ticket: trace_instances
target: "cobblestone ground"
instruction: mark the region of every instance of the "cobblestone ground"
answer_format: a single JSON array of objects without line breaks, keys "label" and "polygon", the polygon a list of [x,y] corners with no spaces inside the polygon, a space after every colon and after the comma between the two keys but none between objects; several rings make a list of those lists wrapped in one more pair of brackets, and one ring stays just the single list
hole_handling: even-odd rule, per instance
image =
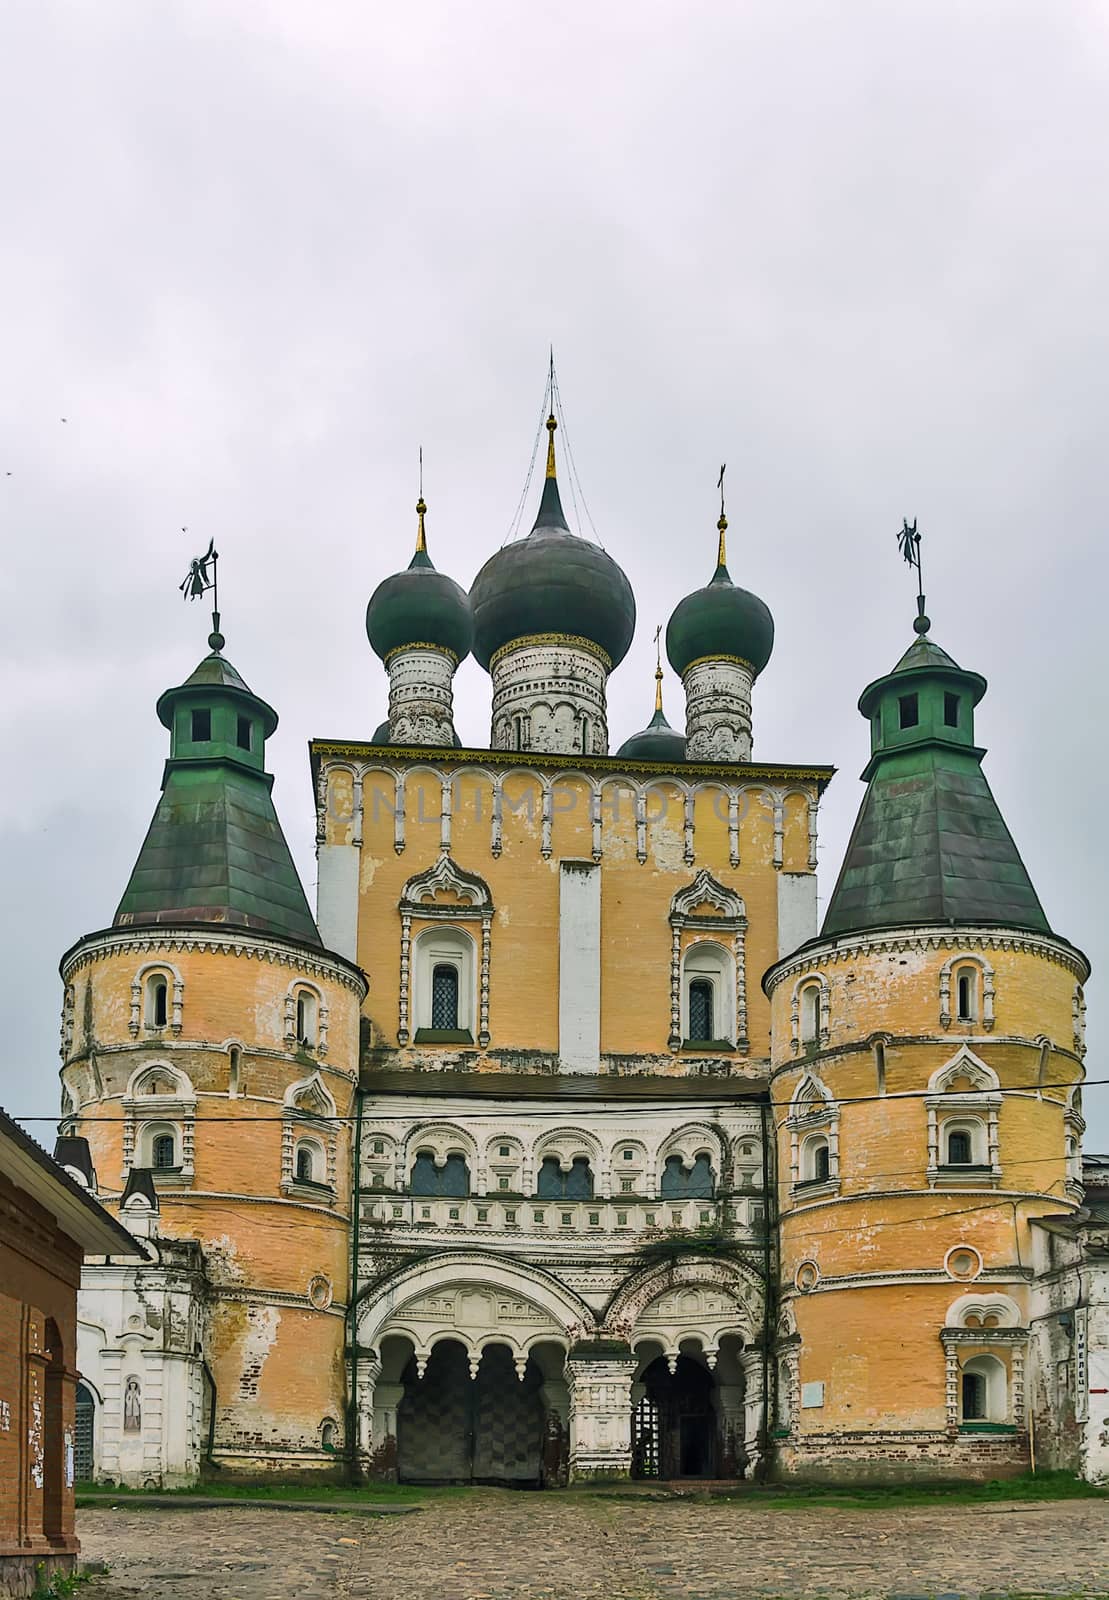
[{"label": "cobblestone ground", "polygon": [[737,1600],[743,1597],[918,1597],[1109,1594],[1109,1502],[1096,1500],[1035,1504],[912,1508],[861,1512],[822,1507],[771,1509],[740,1503],[641,1502],[477,1490],[463,1496],[429,1500],[413,1515],[381,1517],[236,1509],[195,1511],[85,1509],[77,1514],[84,1559],[106,1561],[111,1569],[81,1592],[89,1600],[127,1600],[149,1595],[165,1600],[297,1600],[326,1596],[382,1600]]}]

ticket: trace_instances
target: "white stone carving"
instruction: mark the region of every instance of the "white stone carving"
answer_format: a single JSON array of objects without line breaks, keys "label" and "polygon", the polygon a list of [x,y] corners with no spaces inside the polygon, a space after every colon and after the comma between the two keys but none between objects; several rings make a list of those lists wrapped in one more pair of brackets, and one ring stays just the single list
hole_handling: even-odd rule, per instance
[{"label": "white stone carving", "polygon": [[686,700],[686,753],[688,761],[748,762],[751,756],[752,738],[751,696],[754,676],[748,664],[735,660],[705,658],[692,663],[683,677]]},{"label": "white stone carving", "polygon": [[398,745],[425,745],[449,748],[454,745],[453,704],[453,677],[458,661],[450,652],[423,643],[391,652],[386,662],[389,679],[389,709],[390,743]]},{"label": "white stone carving", "polygon": [[608,754],[606,686],[611,663],[605,654],[586,641],[567,638],[523,639],[497,652],[491,664],[493,696],[491,746],[497,750],[528,750],[546,754]]}]

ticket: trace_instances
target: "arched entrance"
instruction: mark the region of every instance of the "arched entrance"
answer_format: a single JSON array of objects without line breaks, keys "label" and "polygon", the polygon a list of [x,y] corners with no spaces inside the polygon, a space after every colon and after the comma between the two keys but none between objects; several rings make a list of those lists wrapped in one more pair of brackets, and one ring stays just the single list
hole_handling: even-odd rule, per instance
[{"label": "arched entrance", "polygon": [[397,1473],[402,1482],[464,1482],[537,1487],[544,1481],[545,1410],[540,1391],[545,1380],[535,1360],[529,1357],[521,1380],[510,1349],[497,1343],[485,1347],[473,1376],[467,1350],[459,1340],[447,1339],[435,1344],[421,1378],[416,1357],[410,1357],[402,1376],[404,1392],[397,1409]]},{"label": "arched entrance", "polygon": [[633,1476],[649,1478],[711,1478],[717,1474],[719,1449],[715,1378],[708,1368],[690,1356],[678,1355],[675,1360],[660,1356],[653,1360],[643,1373],[636,1387],[642,1390],[633,1407]]},{"label": "arched entrance", "polygon": [[74,1473],[77,1482],[91,1482],[94,1476],[94,1445],[95,1401],[89,1388],[83,1382],[79,1382],[76,1389],[75,1406]]}]

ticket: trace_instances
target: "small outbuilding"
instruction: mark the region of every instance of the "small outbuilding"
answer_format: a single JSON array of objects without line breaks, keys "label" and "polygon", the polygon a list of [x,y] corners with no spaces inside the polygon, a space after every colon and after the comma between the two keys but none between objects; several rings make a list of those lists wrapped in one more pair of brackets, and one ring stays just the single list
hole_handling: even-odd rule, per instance
[{"label": "small outbuilding", "polygon": [[22,1596],[73,1570],[79,1546],[74,1529],[77,1290],[85,1254],[130,1258],[144,1255],[143,1247],[99,1205],[81,1179],[90,1168],[86,1141],[67,1139],[66,1163],[62,1166],[0,1110],[0,1596]]}]

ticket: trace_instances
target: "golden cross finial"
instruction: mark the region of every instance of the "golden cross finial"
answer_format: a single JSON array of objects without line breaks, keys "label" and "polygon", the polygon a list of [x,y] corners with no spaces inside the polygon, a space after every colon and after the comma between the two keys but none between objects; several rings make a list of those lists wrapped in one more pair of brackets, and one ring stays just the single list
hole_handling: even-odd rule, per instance
[{"label": "golden cross finial", "polygon": [[426,507],[423,495],[423,472],[422,445],[419,450],[419,496],[416,506],[418,517],[418,527],[416,549],[418,553],[426,553],[425,519]]},{"label": "golden cross finial", "polygon": [[552,410],[548,418],[546,424],[549,436],[546,471],[546,478],[551,479],[556,478],[556,469],[554,439],[554,435],[558,425]]},{"label": "golden cross finial", "polygon": [[656,646],[656,665],[655,676],[656,682],[655,711],[659,713],[662,709],[662,690],[663,672],[661,666],[661,654],[660,639],[663,625],[659,624],[656,628],[654,635],[654,639]]},{"label": "golden cross finial", "polygon": [[726,469],[726,464],[721,465],[717,486],[720,491],[720,514],[717,525],[719,534],[718,545],[718,566],[726,566],[726,532],[728,524],[725,513],[724,488],[724,477]]}]

